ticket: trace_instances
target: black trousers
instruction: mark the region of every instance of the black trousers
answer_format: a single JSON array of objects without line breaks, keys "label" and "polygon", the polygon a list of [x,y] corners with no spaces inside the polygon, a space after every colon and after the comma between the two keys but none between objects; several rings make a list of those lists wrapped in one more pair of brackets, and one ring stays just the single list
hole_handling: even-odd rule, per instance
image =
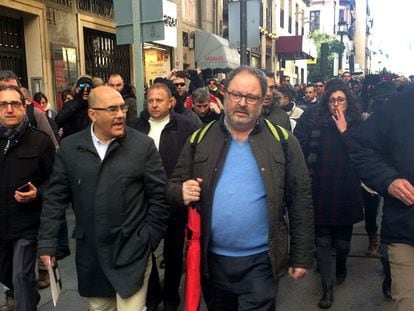
[{"label": "black trousers", "polygon": [[161,301],[163,301],[165,306],[176,308],[180,303],[179,288],[183,267],[183,254],[186,219],[182,219],[170,220],[168,226],[166,234],[164,238],[164,258],[165,266],[163,291],[161,293],[161,288],[159,284],[159,276],[156,263],[153,262],[152,270],[150,275],[147,299],[148,304],[152,305],[157,304]]},{"label": "black trousers", "polygon": [[345,268],[347,257],[349,253],[352,235],[353,225],[339,226],[320,226],[316,225],[315,229],[316,241],[316,255],[319,269],[323,283],[332,283],[331,253],[330,255],[332,244],[334,244],[336,251],[336,268]]},{"label": "black trousers", "polygon": [[36,254],[37,246],[37,240],[33,239],[26,239],[22,238],[17,240],[0,240],[0,282],[7,286],[14,292],[15,306],[16,311],[33,311],[37,310],[37,305],[40,298],[38,291],[35,273]]},{"label": "black trousers", "polygon": [[362,191],[364,207],[365,228],[368,235],[372,235],[376,233],[377,233],[378,228],[377,221],[378,211],[380,200],[380,196],[378,195],[372,194],[368,192],[364,189],[362,189]]},{"label": "black trousers", "polygon": [[222,256],[210,253],[208,259],[209,271],[210,275],[208,280],[202,279],[204,297],[208,310],[217,311],[230,311],[234,310],[245,311],[249,310],[272,311],[276,310],[276,299],[278,288],[278,283],[273,276],[271,266],[267,252],[241,257],[232,257]]}]

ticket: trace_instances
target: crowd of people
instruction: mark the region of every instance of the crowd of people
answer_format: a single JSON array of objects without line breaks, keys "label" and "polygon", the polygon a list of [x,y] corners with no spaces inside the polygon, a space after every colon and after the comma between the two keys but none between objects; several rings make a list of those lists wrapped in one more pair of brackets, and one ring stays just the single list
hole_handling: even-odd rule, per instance
[{"label": "crowd of people", "polygon": [[[347,279],[347,260],[352,240],[353,224],[364,220],[368,238],[367,256],[380,256],[384,271],[383,294],[394,301],[395,310],[414,310],[414,232],[413,228],[414,174],[411,161],[413,150],[410,114],[414,89],[410,80],[402,77],[385,81],[379,75],[368,75],[360,80],[347,71],[340,78],[292,87],[289,76],[281,76],[279,85],[273,74],[246,65],[230,71],[222,81],[212,77],[204,80],[199,69],[188,71],[172,70],[168,76],[156,78],[145,91],[144,111],[138,111],[135,93],[140,90],[127,83],[119,73],[112,73],[106,81],[88,76],[79,76],[72,90],[61,92],[63,105],[59,111],[54,111],[45,94],[38,92],[32,96],[12,71],[0,70],[0,180],[0,282],[4,285],[6,298],[0,311],[35,311],[40,298],[38,290],[50,286],[48,268],[71,254],[65,212],[69,206],[75,213],[76,264],[79,294],[87,298],[90,310],[157,310],[160,304],[164,310],[176,310],[181,302],[179,290],[184,263],[187,215],[189,208],[196,208],[201,216],[200,274],[203,297],[209,310],[275,310],[279,278],[286,274],[295,279],[303,278],[313,266],[320,273],[322,295],[317,305],[325,310],[334,304],[334,289]],[[158,268],[154,252],[164,238],[163,260]],[[377,219],[381,196],[384,206],[380,238]],[[162,287],[159,275],[159,268],[165,269]],[[335,250],[335,266],[330,258]]]}]

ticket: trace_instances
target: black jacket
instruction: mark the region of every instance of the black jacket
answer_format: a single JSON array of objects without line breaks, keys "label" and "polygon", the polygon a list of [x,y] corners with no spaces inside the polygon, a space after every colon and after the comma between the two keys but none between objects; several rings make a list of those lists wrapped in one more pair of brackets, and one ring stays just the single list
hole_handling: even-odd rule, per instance
[{"label": "black jacket", "polygon": [[126,119],[127,125],[131,126],[132,123],[138,118],[137,113],[136,95],[135,94],[132,88],[129,84],[125,84],[123,90],[120,92],[123,98],[125,103],[128,104],[128,110],[126,115]]},{"label": "black jacket", "polygon": [[[168,178],[171,176],[180,155],[182,148],[187,140],[187,139],[198,127],[188,118],[176,113],[170,113],[170,122],[165,127],[161,134],[159,148],[159,152]],[[132,127],[141,132],[148,134],[150,130],[149,115],[147,110],[141,112],[140,116],[133,125]]]},{"label": "black jacket", "polygon": [[[90,124],[90,120],[87,113],[88,109],[88,103],[89,102],[77,99],[74,99],[66,103],[65,103],[61,111],[58,112],[55,118],[55,121],[59,128],[63,128],[63,138],[78,132],[86,128]],[[79,96],[76,97],[79,98]]]},{"label": "black jacket", "polygon": [[[55,152],[55,148],[51,140],[47,134],[30,126],[28,126],[21,137],[11,141],[7,148],[8,139],[0,138],[0,239],[15,239],[23,237],[30,238],[36,238],[38,229],[40,222],[40,216],[42,205],[42,194],[52,170]],[[15,200],[14,195],[15,190],[29,181],[37,188],[37,199],[29,203],[20,203]]]},{"label": "black jacket", "polygon": [[[250,134],[249,139],[253,153],[261,172],[267,196],[267,203],[269,214],[269,256],[275,278],[281,276],[287,269],[288,265],[294,267],[312,267],[314,253],[314,228],[312,203],[310,189],[310,182],[305,162],[299,145],[295,137],[290,133],[288,140],[288,159],[287,164],[281,144],[277,141],[269,129],[264,123],[263,119],[259,119],[255,127]],[[203,179],[200,206],[202,232],[201,236],[202,250],[202,272],[205,277],[209,277],[207,259],[210,236],[212,205],[214,190],[223,167],[231,138],[231,136],[222,119],[213,124],[197,147],[192,161],[191,145],[188,141],[185,146],[172,176],[166,188],[166,197],[173,206],[183,206],[182,189],[182,182],[198,176]],[[287,226],[283,214],[284,198],[288,203],[290,230],[290,252],[288,248],[289,243]]]},{"label": "black jacket", "polygon": [[414,110],[414,104],[412,100],[414,96],[414,90],[412,89],[404,93],[396,95],[390,98],[390,102],[381,106],[377,111],[364,122],[354,137],[358,145],[351,150],[350,156],[363,181],[370,187],[384,196],[383,220],[381,228],[381,237],[385,243],[401,243],[414,245],[414,206],[408,207],[401,201],[390,196],[387,190],[392,181],[398,178],[404,178],[414,185],[414,166],[413,162],[414,148],[414,124],[413,120]]},{"label": "black jacket", "polygon": [[59,228],[63,221],[66,207],[70,201],[75,212],[76,222],[74,233],[76,240],[76,264],[78,279],[78,288],[81,296],[92,297],[114,297],[117,292],[123,299],[137,292],[143,284],[145,271],[151,252],[155,250],[166,231],[169,213],[163,194],[166,178],[159,155],[152,140],[145,135],[127,127],[125,135],[112,141],[102,162],[92,142],[91,127],[88,128],[63,140],[57,154],[53,172],[45,196],[39,232],[38,250],[40,255],[54,255],[57,249]]}]

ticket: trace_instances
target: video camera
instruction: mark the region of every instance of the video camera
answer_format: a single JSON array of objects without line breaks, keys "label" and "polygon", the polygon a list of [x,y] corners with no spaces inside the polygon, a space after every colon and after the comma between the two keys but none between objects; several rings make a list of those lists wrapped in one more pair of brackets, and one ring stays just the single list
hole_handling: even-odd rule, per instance
[{"label": "video camera", "polygon": [[176,76],[179,77],[183,78],[187,78],[191,80],[192,80],[192,78],[197,76],[198,74],[196,70],[185,70],[181,71],[176,71]]}]

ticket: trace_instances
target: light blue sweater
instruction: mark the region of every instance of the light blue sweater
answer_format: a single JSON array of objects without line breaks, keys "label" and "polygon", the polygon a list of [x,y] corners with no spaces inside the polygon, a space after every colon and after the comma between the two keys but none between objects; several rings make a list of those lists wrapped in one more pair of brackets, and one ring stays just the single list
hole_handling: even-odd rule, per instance
[{"label": "light blue sweater", "polygon": [[209,250],[216,254],[235,257],[252,255],[268,250],[268,214],[265,189],[259,168],[253,155],[249,141],[247,140],[241,143],[233,139],[230,144],[229,150],[214,193],[212,214],[211,239]]}]

